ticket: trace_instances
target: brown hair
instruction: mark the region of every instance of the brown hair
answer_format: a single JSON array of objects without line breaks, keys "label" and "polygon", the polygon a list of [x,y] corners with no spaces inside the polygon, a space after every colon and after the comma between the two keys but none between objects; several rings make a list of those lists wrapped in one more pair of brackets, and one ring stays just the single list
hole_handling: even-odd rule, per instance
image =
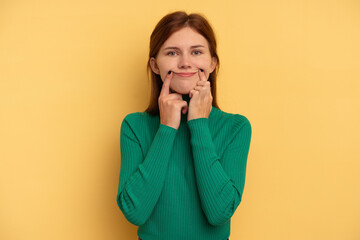
[{"label": "brown hair", "polygon": [[207,39],[211,56],[216,58],[217,62],[216,68],[209,76],[209,80],[211,88],[211,92],[213,99],[212,106],[219,108],[216,99],[216,79],[219,66],[219,58],[216,49],[216,42],[215,35],[209,23],[204,16],[197,14],[188,14],[182,11],[175,11],[177,12],[170,13],[163,17],[158,23],[152,33],[150,39],[150,44],[149,59],[147,69],[151,74],[151,92],[149,105],[145,111],[152,115],[158,115],[159,113],[158,99],[163,83],[159,74],[155,74],[151,69],[150,60],[153,56],[155,58],[164,42],[175,32],[185,27],[190,27]]}]

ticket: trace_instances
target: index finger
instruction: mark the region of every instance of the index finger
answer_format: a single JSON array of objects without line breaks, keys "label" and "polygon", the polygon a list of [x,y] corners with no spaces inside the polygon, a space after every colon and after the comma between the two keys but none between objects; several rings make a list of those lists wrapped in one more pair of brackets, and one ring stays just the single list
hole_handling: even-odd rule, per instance
[{"label": "index finger", "polygon": [[205,81],[206,82],[207,81],[205,73],[203,69],[199,69],[199,74],[198,72],[200,79],[200,81]]},{"label": "index finger", "polygon": [[165,78],[165,80],[164,80],[160,94],[160,96],[167,95],[169,95],[170,91],[170,83],[173,76],[173,72],[171,71],[169,71]]}]

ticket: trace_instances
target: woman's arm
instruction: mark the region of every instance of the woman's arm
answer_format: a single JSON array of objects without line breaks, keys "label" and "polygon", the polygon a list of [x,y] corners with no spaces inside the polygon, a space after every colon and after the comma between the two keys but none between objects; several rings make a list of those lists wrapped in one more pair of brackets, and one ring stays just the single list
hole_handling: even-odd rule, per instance
[{"label": "woman's arm", "polygon": [[195,171],[198,189],[201,200],[203,210],[210,224],[215,225],[220,225],[225,223],[231,218],[241,201],[244,187],[246,170],[247,158],[249,150],[251,135],[251,125],[247,118],[236,115],[236,120],[239,125],[234,137],[226,148],[221,160],[216,152],[216,150],[211,135],[208,124],[208,118],[199,118],[188,121],[188,125],[191,133],[191,142],[194,160]]},{"label": "woman's arm", "polygon": [[121,166],[117,199],[117,203],[127,220],[137,226],[143,225],[147,220],[151,214],[161,193],[163,187],[168,166],[169,159],[177,130],[166,125],[160,124],[159,128],[147,153],[144,153],[145,159],[139,141],[132,128],[137,126],[132,126],[125,117],[121,126],[120,142],[121,148]]}]

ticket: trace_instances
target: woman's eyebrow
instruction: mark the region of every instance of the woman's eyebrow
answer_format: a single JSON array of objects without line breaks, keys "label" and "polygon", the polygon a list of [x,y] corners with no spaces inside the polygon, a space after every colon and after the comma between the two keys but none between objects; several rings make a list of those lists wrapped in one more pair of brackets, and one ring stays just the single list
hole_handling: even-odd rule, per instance
[{"label": "woman's eyebrow", "polygon": [[[175,49],[176,50],[180,50],[180,48],[174,46],[171,46],[164,48],[164,50]],[[204,46],[202,45],[195,45],[190,47],[191,49],[195,48],[199,48],[203,47],[204,49]]]},{"label": "woman's eyebrow", "polygon": [[169,47],[164,48],[163,50],[173,49],[178,50],[180,48],[176,47],[169,46]]},{"label": "woman's eyebrow", "polygon": [[206,47],[202,45],[194,45],[196,46],[191,46],[191,48],[199,48],[204,47],[202,48]]}]

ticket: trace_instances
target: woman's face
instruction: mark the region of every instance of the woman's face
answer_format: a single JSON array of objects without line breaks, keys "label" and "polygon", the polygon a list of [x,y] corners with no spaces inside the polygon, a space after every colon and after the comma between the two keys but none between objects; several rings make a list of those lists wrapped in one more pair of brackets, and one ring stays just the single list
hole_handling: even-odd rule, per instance
[{"label": "woman's face", "polygon": [[199,69],[203,69],[208,80],[209,74],[214,71],[217,63],[216,58],[211,56],[207,40],[199,33],[189,27],[184,27],[170,36],[161,47],[156,57],[150,59],[150,65],[153,72],[160,75],[163,82],[169,71],[172,71],[174,74],[170,84],[171,91],[183,94],[189,94],[192,89],[196,86],[197,81],[199,81],[199,77],[198,73]]}]

